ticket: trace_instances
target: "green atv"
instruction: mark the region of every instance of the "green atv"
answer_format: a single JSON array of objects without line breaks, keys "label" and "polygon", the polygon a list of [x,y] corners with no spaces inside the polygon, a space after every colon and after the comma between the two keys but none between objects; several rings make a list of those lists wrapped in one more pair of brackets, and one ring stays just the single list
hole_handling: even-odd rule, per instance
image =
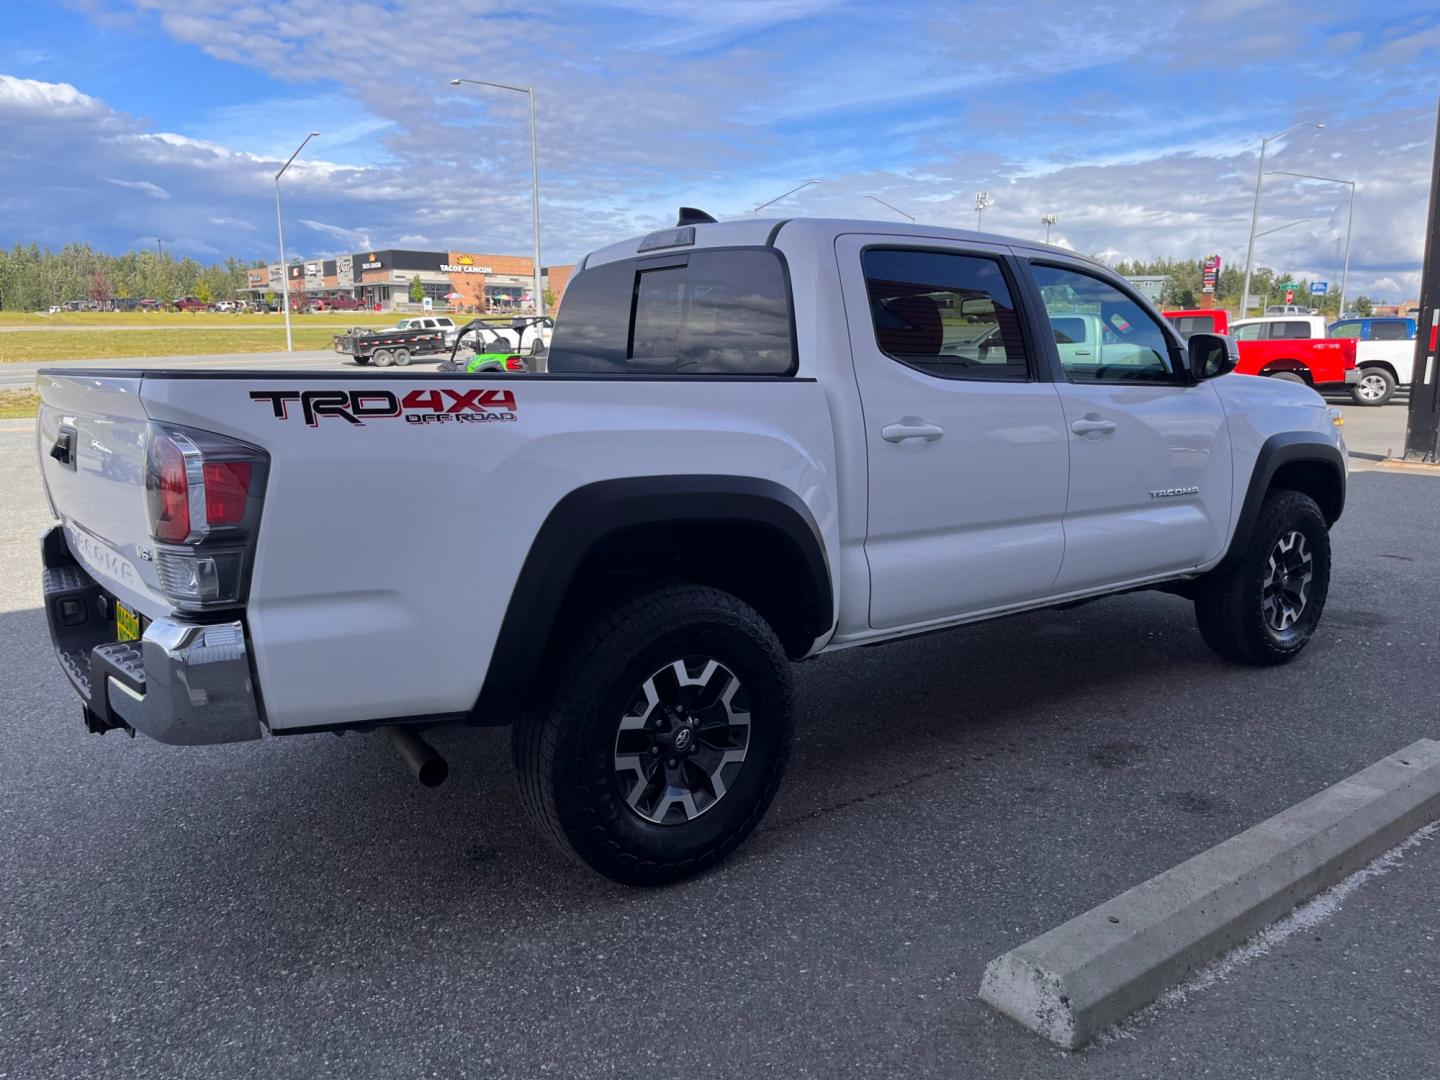
[{"label": "green atv", "polygon": [[[538,333],[543,319],[514,319],[510,327],[504,329],[482,320],[474,320],[462,327],[457,335],[449,358],[438,365],[439,371],[474,373],[518,373],[533,370],[521,349],[527,329],[533,331],[530,352],[531,357],[542,356],[545,348]],[[472,354],[466,361],[459,358],[460,348],[467,340]]]}]

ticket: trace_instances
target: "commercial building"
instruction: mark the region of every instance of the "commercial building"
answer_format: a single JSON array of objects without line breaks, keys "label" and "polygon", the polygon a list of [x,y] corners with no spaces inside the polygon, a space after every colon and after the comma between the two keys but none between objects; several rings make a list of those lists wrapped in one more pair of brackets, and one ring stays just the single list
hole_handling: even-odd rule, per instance
[{"label": "commercial building", "polygon": [[[436,309],[469,310],[487,313],[533,310],[533,261],[530,257],[450,251],[426,251],[385,249],[293,263],[286,269],[292,303],[337,297],[352,298],[379,310],[411,310],[424,306],[411,301],[412,284],[418,280],[424,298]],[[277,304],[283,291],[282,268],[278,263],[249,272],[246,287],[240,291],[253,302],[262,302],[272,293]],[[558,304],[573,266],[542,267],[542,284]]]}]

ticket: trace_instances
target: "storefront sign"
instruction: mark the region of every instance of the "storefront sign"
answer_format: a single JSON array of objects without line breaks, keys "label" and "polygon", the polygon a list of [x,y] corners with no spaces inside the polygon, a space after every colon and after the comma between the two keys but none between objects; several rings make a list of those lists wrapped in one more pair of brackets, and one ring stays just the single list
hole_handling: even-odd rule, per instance
[{"label": "storefront sign", "polygon": [[337,285],[344,287],[354,286],[353,262],[351,256],[338,256],[336,271]]},{"label": "storefront sign", "polygon": [[365,271],[379,269],[383,268],[383,261],[376,252],[370,252],[368,259],[363,260],[360,265],[360,270]]}]

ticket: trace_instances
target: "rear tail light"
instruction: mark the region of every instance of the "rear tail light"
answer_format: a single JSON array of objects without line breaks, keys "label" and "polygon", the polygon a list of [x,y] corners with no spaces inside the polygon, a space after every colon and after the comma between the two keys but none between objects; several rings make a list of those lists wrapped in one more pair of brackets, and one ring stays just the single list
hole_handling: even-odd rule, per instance
[{"label": "rear tail light", "polygon": [[155,560],[160,587],[179,609],[196,610],[242,603],[258,525],[268,458],[256,448],[211,433],[154,425],[149,430],[145,484],[151,534],[156,543]]}]

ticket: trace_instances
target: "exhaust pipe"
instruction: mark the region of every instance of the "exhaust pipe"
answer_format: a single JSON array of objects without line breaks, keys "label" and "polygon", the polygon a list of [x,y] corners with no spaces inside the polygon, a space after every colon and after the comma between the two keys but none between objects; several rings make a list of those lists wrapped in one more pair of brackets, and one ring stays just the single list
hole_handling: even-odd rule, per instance
[{"label": "exhaust pipe", "polygon": [[420,784],[427,787],[436,787],[443,783],[448,775],[448,765],[445,759],[412,728],[398,725],[388,729],[392,741]]}]

